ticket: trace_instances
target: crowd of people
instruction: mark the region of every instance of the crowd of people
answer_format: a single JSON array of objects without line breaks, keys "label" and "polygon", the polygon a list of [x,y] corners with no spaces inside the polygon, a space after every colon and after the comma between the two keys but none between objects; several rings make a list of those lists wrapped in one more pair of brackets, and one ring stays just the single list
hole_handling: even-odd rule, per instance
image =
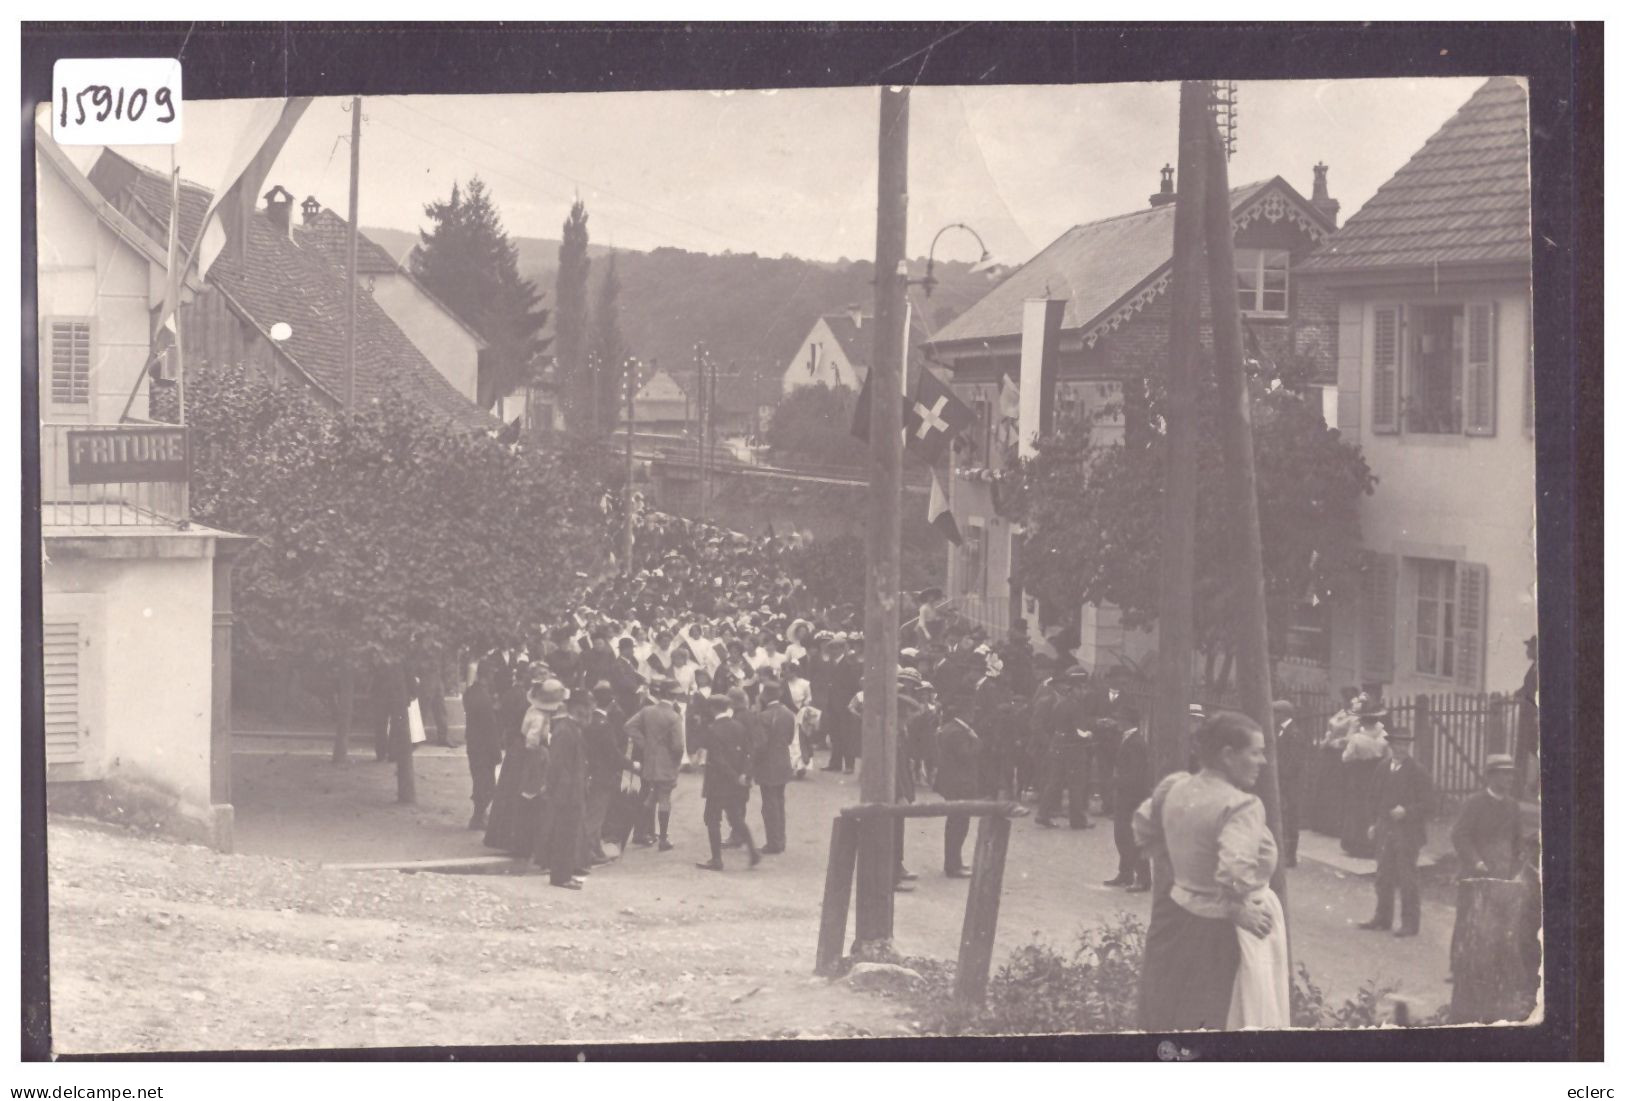
[{"label": "crowd of people", "polygon": [[[1264,761],[1263,732],[1245,715],[1191,707],[1189,768],[1156,781],[1141,720],[1144,692],[1126,670],[1091,671],[1036,651],[1020,619],[998,638],[955,615],[940,590],[925,590],[903,614],[898,682],[897,801],[911,802],[928,789],[949,800],[992,798],[1033,803],[1037,828],[1094,829],[1093,815],[1111,819],[1119,865],[1108,886],[1154,893],[1142,1004],[1145,1028],[1285,1026],[1288,1010],[1284,918],[1268,885],[1278,862],[1294,866],[1303,809],[1331,796],[1316,789],[1304,765],[1315,752],[1339,756],[1344,846],[1377,857],[1376,912],[1364,928],[1392,929],[1398,895],[1398,936],[1415,935],[1420,919],[1417,861],[1433,799],[1432,779],[1409,754],[1410,732],[1384,728],[1381,701],[1356,691],[1319,735],[1299,730],[1291,703],[1276,702],[1282,819],[1279,850],[1253,789]],[[747,537],[670,517],[647,514],[637,534],[634,569],[600,581],[520,648],[484,654],[464,698],[474,808],[470,823],[490,847],[536,862],[556,887],[580,890],[588,874],[635,846],[669,853],[672,796],[683,773],[698,773],[709,852],[696,854],[701,869],[723,872],[728,849],[741,849],[750,866],[786,849],[786,790],[817,771],[853,773],[862,755],[863,639],[858,609],[822,606],[786,568],[790,539]],[[1492,760],[1488,791],[1458,823],[1454,840],[1475,874],[1514,874],[1522,845],[1517,816],[1503,805],[1509,760]],[[942,874],[965,878],[968,815],[945,817]],[[911,887],[899,818],[895,888]]]}]

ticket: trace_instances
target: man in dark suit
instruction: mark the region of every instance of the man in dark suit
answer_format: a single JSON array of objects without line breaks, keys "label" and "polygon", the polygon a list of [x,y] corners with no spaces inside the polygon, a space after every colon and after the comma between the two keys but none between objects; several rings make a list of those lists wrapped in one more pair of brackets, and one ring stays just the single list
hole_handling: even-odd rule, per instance
[{"label": "man in dark suit", "polygon": [[1377,907],[1375,917],[1359,926],[1363,929],[1387,931],[1392,925],[1395,891],[1400,895],[1401,921],[1395,937],[1417,936],[1420,920],[1420,889],[1416,862],[1426,838],[1425,821],[1433,806],[1433,777],[1410,755],[1414,738],[1409,730],[1398,726],[1387,735],[1391,758],[1380,762],[1375,787],[1376,822],[1370,830],[1377,849],[1378,864],[1376,878]]},{"label": "man in dark suit", "polygon": [[587,691],[578,688],[571,692],[565,714],[557,715],[550,724],[548,739],[542,815],[543,825],[535,855],[536,863],[548,869],[550,886],[578,890],[583,886],[577,875],[581,861],[581,836],[585,799],[586,767],[584,728],[591,713],[591,703]]},{"label": "man in dark suit", "polygon": [[826,645],[825,658],[828,663],[827,698],[828,705],[823,713],[831,747],[831,755],[825,770],[853,773],[858,755],[858,742],[861,736],[856,719],[850,709],[851,701],[861,688],[862,666],[851,655],[844,633],[839,634]]},{"label": "man in dark suit", "polygon": [[748,850],[752,868],[760,861],[760,855],[743,816],[750,785],[750,736],[744,724],[734,715],[734,703],[725,696],[710,699],[713,717],[706,734],[706,762],[702,793],[705,802],[704,817],[711,849],[711,861],[696,864],[704,870],[723,871],[723,839],[721,829],[723,818],[727,818],[731,830],[742,838]]},{"label": "man in dark suit", "polygon": [[[939,732],[939,761],[935,782],[936,791],[947,801],[971,799],[980,795],[982,745],[977,733],[965,719],[963,703],[949,702],[943,708],[947,720]],[[967,877],[970,873],[963,860],[963,844],[968,834],[970,819],[968,815],[947,815],[945,822],[944,874],[951,878]]]},{"label": "man in dark suit", "polygon": [[1149,860],[1137,845],[1133,831],[1133,820],[1136,809],[1150,796],[1153,787],[1149,750],[1146,738],[1133,714],[1125,710],[1124,719],[1129,725],[1116,749],[1112,785],[1114,839],[1119,855],[1119,868],[1115,877],[1104,882],[1108,886],[1121,886],[1135,892],[1149,891],[1151,885]]},{"label": "man in dark suit", "polygon": [[487,822],[487,813],[495,794],[496,770],[502,755],[502,742],[499,735],[495,695],[490,684],[491,668],[482,662],[473,683],[463,693],[466,750],[473,787],[472,798],[474,809],[468,825],[470,829],[484,829]]},{"label": "man in dark suit", "polygon": [[585,718],[586,795],[583,828],[584,866],[607,863],[609,858],[602,848],[603,827],[610,803],[619,790],[625,756],[624,718],[613,700],[613,689],[606,681],[593,687],[590,710]]},{"label": "man in dark suit", "polygon": [[1087,670],[1074,666],[1060,680],[1064,695],[1054,708],[1049,770],[1041,792],[1036,821],[1039,826],[1054,827],[1062,793],[1066,794],[1070,824],[1073,829],[1093,828],[1087,816],[1093,719],[1085,690],[1088,679]]},{"label": "man in dark suit", "polygon": [[775,681],[763,680],[761,689],[764,707],[757,717],[757,736],[754,751],[754,777],[761,789],[763,819],[766,842],[761,851],[765,854],[777,854],[785,851],[785,789],[794,775],[790,748],[796,734],[796,717],[783,699],[784,689]]},{"label": "man in dark suit", "polygon": [[1115,754],[1126,726],[1125,716],[1129,703],[1123,692],[1127,677],[1123,668],[1114,668],[1105,674],[1103,685],[1088,692],[1085,699],[1084,711],[1089,716],[1092,735],[1089,749],[1092,786],[1100,794],[1102,814],[1113,815],[1114,806]]}]

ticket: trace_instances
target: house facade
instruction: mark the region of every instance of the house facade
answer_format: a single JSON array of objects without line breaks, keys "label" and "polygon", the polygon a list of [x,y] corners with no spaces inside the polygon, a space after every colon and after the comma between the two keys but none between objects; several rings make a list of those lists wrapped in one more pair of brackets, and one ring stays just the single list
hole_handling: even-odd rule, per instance
[{"label": "house facade", "polygon": [[813,325],[784,370],[782,377],[782,394],[786,395],[801,387],[820,384],[857,391],[867,374],[873,338],[869,328],[874,318],[864,315],[860,307],[853,305],[841,313],[822,316]]},{"label": "house facade", "polygon": [[229,706],[230,702],[231,558],[243,540],[190,522],[187,500],[187,440],[184,428],[143,420],[150,365],[163,359],[153,331],[167,288],[167,255],[137,224],[107,201],[37,126],[38,357],[42,565],[42,729],[48,799],[53,809],[89,808],[109,799],[222,849],[231,847]]},{"label": "house facade", "polygon": [[1530,229],[1527,92],[1516,79],[1490,79],[1340,230],[1301,264],[1302,278],[1333,298],[1338,314],[1336,425],[1346,438],[1358,441],[1379,482],[1375,495],[1362,501],[1361,531],[1369,556],[1362,593],[1332,608],[1330,674],[1334,683],[1381,683],[1391,695],[1515,690],[1528,667],[1523,641],[1536,632],[1535,473]]},{"label": "house facade", "polygon": [[[1168,348],[1174,205],[1173,169],[1164,169],[1161,189],[1144,209],[1072,228],[940,331],[928,346],[933,359],[947,366],[955,392],[978,414],[972,438],[957,451],[948,496],[964,542],[950,551],[946,591],[959,611],[998,633],[1019,615],[1050,634],[1076,632],[1076,656],[1089,667],[1139,661],[1155,648],[1154,634],[1125,629],[1116,608],[1041,609],[1018,589],[1020,526],[999,512],[998,476],[1020,445],[1051,425],[1069,419],[1091,422],[1097,443],[1123,438],[1122,407],[1143,392],[1143,380],[1161,373]],[[1231,189],[1238,291],[1249,334],[1261,353],[1276,359],[1299,357],[1329,386],[1336,362],[1336,312],[1328,294],[1296,278],[1296,269],[1336,228],[1337,203],[1327,193],[1325,166],[1316,166],[1313,198],[1306,199],[1280,176]]]}]

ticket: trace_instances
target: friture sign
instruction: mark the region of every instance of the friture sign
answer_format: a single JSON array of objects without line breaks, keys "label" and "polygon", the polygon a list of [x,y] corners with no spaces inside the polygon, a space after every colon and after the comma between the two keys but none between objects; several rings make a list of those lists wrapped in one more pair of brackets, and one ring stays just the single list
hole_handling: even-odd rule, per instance
[{"label": "friture sign", "polygon": [[69,485],[151,482],[183,482],[189,479],[188,433],[186,428],[165,426],[70,430],[67,435]]}]

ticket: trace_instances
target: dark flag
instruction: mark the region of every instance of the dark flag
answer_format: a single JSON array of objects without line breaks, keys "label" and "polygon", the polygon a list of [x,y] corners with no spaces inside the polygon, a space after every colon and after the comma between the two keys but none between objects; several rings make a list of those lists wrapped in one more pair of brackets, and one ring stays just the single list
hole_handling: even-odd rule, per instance
[{"label": "dark flag", "polygon": [[[851,431],[852,435],[866,443],[869,439],[868,432],[871,402],[869,385],[870,375],[866,374],[855,406]],[[909,400],[904,398],[904,423],[907,425]]]},{"label": "dark flag", "polygon": [[913,398],[905,400],[905,445],[927,464],[934,466],[951,441],[977,421],[974,411],[956,396],[949,387],[928,370],[921,370]]}]

